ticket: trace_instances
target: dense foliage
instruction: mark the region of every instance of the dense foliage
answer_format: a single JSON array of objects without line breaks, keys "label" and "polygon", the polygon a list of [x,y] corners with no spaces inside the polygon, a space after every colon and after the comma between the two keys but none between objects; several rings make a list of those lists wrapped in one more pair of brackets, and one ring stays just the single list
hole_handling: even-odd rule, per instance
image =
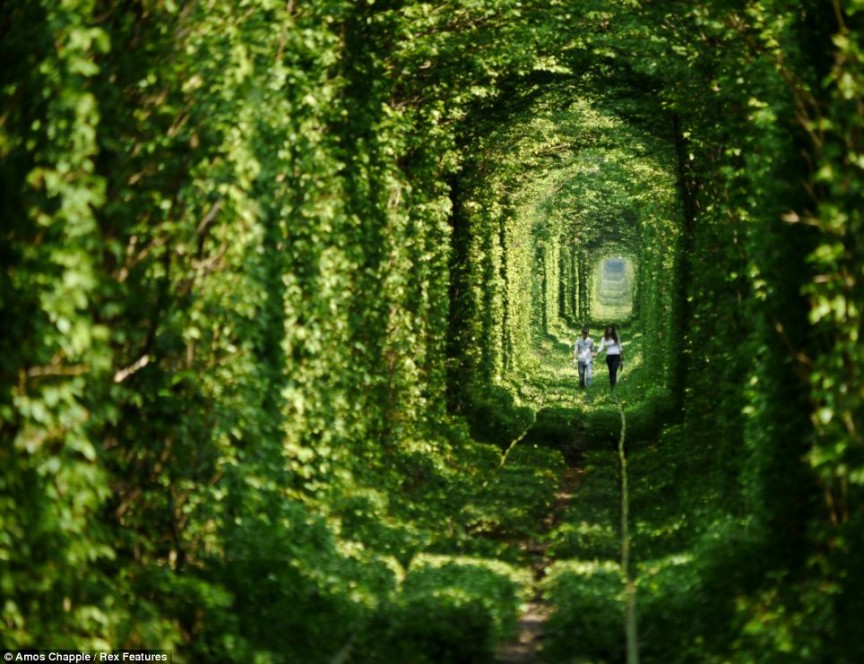
[{"label": "dense foliage", "polygon": [[[608,398],[577,395],[570,346],[581,325],[619,324],[629,357],[619,392],[631,424],[635,561],[645,661],[861,661],[864,643],[856,622],[864,612],[864,461],[862,175],[862,7],[858,1],[770,0],[445,0],[200,1],[8,0],[0,8],[0,162],[0,647],[171,647],[180,661],[488,662],[497,641],[512,633],[519,603],[532,592],[524,542],[539,534],[566,460],[586,468],[578,499],[542,537],[553,560],[541,590],[557,609],[549,624],[548,657],[618,659],[622,646],[614,459],[617,413]],[[606,378],[596,361],[595,393]]]}]

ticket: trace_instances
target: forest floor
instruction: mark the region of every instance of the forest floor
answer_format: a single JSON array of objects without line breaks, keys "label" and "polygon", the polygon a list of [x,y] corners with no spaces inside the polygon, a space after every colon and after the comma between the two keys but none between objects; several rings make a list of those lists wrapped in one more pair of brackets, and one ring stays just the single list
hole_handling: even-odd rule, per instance
[{"label": "forest floor", "polygon": [[552,508],[542,523],[542,528],[531,538],[519,544],[533,560],[531,564],[534,581],[534,587],[531,600],[522,606],[517,637],[512,641],[501,644],[496,654],[496,662],[500,664],[538,664],[543,661],[541,657],[544,633],[544,625],[551,613],[551,605],[543,598],[539,584],[545,576],[546,570],[551,563],[548,540],[544,540],[544,535],[552,531],[558,524],[572,501],[579,486],[583,470],[579,467],[567,467],[562,473]]},{"label": "forest floor", "polygon": [[[519,396],[538,410],[534,423],[517,444],[550,446],[560,451],[567,465],[560,473],[554,499],[535,531],[520,541],[513,541],[511,546],[523,552],[523,565],[529,568],[533,582],[520,609],[518,631],[512,640],[500,644],[494,656],[497,664],[541,664],[547,661],[560,661],[562,645],[579,648],[583,638],[572,633],[571,626],[582,621],[592,625],[593,617],[570,615],[588,609],[591,604],[566,598],[573,591],[592,597],[604,576],[608,574],[608,602],[602,602],[593,608],[610,608],[612,616],[624,617],[624,604],[619,605],[617,585],[620,581],[622,460],[619,456],[623,419],[622,401],[632,397],[639,401],[643,391],[638,379],[642,363],[641,335],[634,335],[629,347],[627,372],[615,393],[609,390],[605,366],[598,363],[593,386],[588,390],[577,389],[576,369],[549,362],[549,358],[561,357],[561,348],[551,343],[539,361],[536,380],[518,385]],[[623,646],[624,634],[616,625],[611,632],[616,648]],[[568,606],[558,606],[562,599]]]}]

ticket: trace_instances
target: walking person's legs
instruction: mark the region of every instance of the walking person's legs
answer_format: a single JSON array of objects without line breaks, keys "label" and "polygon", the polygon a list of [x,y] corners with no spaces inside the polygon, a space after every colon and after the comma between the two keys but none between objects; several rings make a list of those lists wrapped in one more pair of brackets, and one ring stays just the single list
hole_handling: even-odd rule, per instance
[{"label": "walking person's legs", "polygon": [[[586,363],[582,361],[578,361],[577,366],[578,366],[579,384],[580,388],[584,388],[586,384]],[[590,377],[589,379],[589,385],[590,383]]]},{"label": "walking person's legs", "polygon": [[606,361],[609,372],[610,386],[613,390],[617,382],[617,373],[620,363],[620,355],[606,355]]}]

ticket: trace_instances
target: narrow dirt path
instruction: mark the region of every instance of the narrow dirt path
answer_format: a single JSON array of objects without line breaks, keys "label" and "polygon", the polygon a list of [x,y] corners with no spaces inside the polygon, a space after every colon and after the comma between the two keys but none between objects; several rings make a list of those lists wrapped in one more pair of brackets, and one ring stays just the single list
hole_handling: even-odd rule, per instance
[{"label": "narrow dirt path", "polygon": [[533,560],[530,565],[534,574],[534,588],[532,600],[524,606],[519,622],[519,631],[516,640],[501,645],[496,654],[496,663],[501,664],[542,664],[543,629],[552,609],[548,602],[544,601],[539,589],[539,583],[545,575],[545,571],[550,562],[548,555],[548,545],[543,540],[543,536],[554,528],[567,508],[579,486],[583,469],[576,467],[568,467],[562,474],[554,505],[544,520],[536,538],[524,543],[523,547]]}]

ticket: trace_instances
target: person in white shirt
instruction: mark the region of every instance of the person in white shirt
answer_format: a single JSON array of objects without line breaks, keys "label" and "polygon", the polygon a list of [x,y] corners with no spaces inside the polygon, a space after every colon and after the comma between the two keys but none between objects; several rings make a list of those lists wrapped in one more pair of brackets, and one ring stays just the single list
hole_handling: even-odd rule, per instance
[{"label": "person in white shirt", "polygon": [[579,384],[580,388],[590,387],[592,375],[594,341],[589,336],[589,330],[587,326],[582,329],[582,336],[578,338],[574,346],[574,362],[577,365],[579,377]]},{"label": "person in white shirt", "polygon": [[593,354],[595,358],[601,352],[606,351],[606,363],[609,370],[610,386],[613,390],[617,382],[617,373],[623,362],[623,351],[622,344],[617,334],[614,326],[611,325],[606,328],[603,338],[597,351]]}]

